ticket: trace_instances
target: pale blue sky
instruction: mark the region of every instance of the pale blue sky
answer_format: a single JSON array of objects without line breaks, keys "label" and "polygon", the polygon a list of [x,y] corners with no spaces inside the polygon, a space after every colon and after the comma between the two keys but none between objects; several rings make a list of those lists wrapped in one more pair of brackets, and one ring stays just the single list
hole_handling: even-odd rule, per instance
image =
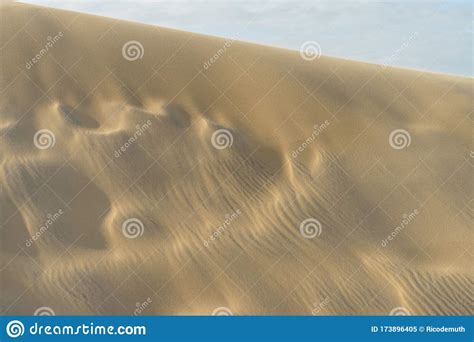
[{"label": "pale blue sky", "polygon": [[79,1],[57,0],[24,0],[24,2],[158,25],[218,36],[228,37],[297,50],[304,41],[317,41],[323,54],[359,60],[468,76],[473,76],[473,6],[471,1],[456,0],[438,1],[409,0],[401,1],[340,0],[325,1],[313,0],[287,1],[237,1],[221,0],[167,1],[153,0],[133,1],[117,0],[111,1],[85,0]]}]

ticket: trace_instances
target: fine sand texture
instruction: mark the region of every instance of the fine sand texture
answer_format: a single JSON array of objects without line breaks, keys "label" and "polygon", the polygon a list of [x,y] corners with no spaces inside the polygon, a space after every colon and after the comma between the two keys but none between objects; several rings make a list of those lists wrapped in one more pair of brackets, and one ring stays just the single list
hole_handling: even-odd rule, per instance
[{"label": "fine sand texture", "polygon": [[389,315],[473,315],[473,306],[472,153],[473,79],[319,56],[319,46],[309,41],[303,53],[96,16],[16,3],[1,4],[0,143],[0,309],[2,314],[183,315]]}]

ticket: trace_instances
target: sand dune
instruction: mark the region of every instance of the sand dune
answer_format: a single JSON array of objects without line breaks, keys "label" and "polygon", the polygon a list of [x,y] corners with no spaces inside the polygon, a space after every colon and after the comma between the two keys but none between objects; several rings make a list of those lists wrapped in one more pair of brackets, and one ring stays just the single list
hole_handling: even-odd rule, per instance
[{"label": "sand dune", "polygon": [[1,90],[0,110],[1,200],[0,307],[2,314],[31,314],[39,308],[59,314],[169,314],[300,315],[383,314],[473,314],[472,223],[472,79],[368,64],[291,51],[66,11],[7,2],[1,6]]}]

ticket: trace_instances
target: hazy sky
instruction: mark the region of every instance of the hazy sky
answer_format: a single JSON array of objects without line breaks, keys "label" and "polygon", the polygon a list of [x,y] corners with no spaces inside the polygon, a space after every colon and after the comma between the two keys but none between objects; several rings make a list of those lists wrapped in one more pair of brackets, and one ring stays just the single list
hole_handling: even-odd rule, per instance
[{"label": "hazy sky", "polygon": [[322,54],[372,62],[469,76],[473,76],[473,33],[472,28],[473,6],[470,0],[425,1],[421,0],[402,1],[336,0],[328,1],[310,0],[288,1],[231,1],[227,0],[213,1],[168,1],[154,0],[130,1],[118,0],[110,1],[86,0],[78,1],[56,0],[23,0],[29,3],[72,10],[175,28],[212,35],[227,37],[298,50],[304,41],[316,41],[321,46]]}]

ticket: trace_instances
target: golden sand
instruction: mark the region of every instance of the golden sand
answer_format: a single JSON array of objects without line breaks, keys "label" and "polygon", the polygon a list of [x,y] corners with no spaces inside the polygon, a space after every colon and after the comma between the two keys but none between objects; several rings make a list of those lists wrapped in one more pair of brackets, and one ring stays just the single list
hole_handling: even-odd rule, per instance
[{"label": "golden sand", "polygon": [[8,2],[1,7],[0,140],[0,240],[0,307],[2,314],[32,314],[39,308],[59,314],[190,315],[213,314],[255,315],[427,314],[472,314],[473,283],[472,178],[472,79],[375,65],[275,48],[78,13]]}]

